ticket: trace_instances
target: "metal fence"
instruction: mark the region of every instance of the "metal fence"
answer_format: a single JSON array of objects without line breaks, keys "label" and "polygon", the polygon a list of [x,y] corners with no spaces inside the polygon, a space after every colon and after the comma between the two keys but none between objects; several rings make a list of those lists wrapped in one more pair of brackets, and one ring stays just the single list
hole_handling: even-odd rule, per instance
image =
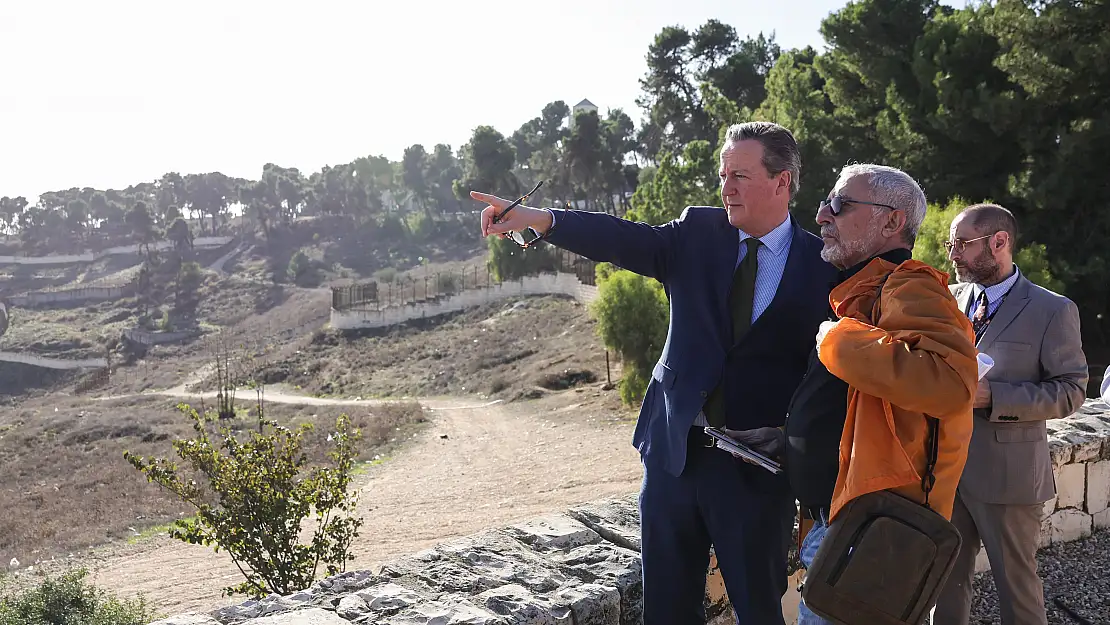
[{"label": "metal fence", "polygon": [[[386,282],[373,281],[332,288],[332,309],[345,310],[355,308],[366,310],[383,310],[388,308],[419,304],[458,294],[468,290],[493,288],[500,284],[488,265],[480,267],[475,266],[453,271],[434,272],[423,276],[408,276],[397,280]],[[538,275],[556,273],[574,274],[581,284],[596,286],[596,262],[568,251],[550,247],[550,262],[524,275]]]}]

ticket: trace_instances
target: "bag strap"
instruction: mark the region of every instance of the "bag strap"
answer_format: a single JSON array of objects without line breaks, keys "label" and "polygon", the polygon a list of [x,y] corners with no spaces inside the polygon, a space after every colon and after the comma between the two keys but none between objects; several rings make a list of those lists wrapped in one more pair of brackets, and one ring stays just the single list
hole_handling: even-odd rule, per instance
[{"label": "bag strap", "polygon": [[[939,420],[926,414],[927,424],[926,448],[927,460],[924,474],[921,481],[921,486],[924,493],[924,504],[926,508],[932,509],[929,503],[929,495],[935,484],[936,480],[934,472],[939,457],[939,439],[938,432]],[[888,273],[882,278],[874,304],[871,317],[872,325],[878,326],[882,291],[886,281],[890,274]]]}]

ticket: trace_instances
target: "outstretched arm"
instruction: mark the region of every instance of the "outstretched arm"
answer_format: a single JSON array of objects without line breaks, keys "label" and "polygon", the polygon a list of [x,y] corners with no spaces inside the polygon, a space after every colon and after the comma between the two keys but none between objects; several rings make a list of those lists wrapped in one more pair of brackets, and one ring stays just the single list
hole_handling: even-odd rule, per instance
[{"label": "outstretched arm", "polygon": [[545,209],[517,206],[496,223],[492,220],[511,202],[491,195],[471,191],[472,198],[489,203],[482,213],[482,230],[484,236],[531,228],[546,238],[549,243],[599,262],[608,262],[633,272],[665,282],[677,244],[681,225],[687,211],[678,219],[659,226],[625,220],[608,214],[577,210]]}]

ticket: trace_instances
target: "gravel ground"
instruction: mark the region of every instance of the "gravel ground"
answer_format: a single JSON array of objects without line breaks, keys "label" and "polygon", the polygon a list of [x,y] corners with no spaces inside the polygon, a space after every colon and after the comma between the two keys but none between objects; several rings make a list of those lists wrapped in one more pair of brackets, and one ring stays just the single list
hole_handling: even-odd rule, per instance
[{"label": "gravel ground", "polygon": [[[1100,530],[1087,539],[1068,543],[1061,543],[1047,547],[1038,553],[1039,569],[1044,584],[1048,623],[1052,625],[1110,625],[1110,530]],[[989,572],[977,577],[975,584],[977,598],[973,603],[970,623],[991,624],[1000,623],[997,594],[992,576]]]}]

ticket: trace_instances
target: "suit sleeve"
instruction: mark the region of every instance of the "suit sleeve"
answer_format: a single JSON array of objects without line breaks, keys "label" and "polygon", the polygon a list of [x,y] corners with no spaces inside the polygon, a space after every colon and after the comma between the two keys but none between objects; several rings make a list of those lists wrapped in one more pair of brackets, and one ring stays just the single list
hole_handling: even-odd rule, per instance
[{"label": "suit sleeve", "polygon": [[819,348],[819,357],[831,373],[865,394],[881,398],[903,409],[925,413],[942,419],[949,415],[970,413],[977,382],[977,365],[970,323],[958,309],[958,305],[946,286],[927,275],[911,273],[906,276],[892,275],[883,291],[880,328],[850,317],[842,318],[824,337]]},{"label": "suit sleeve", "polygon": [[1043,376],[1041,381],[1013,383],[998,381],[989,381],[992,401],[990,420],[1006,422],[1021,421],[1036,421],[1066,417],[1079,409],[1084,402],[1089,373],[1085,356],[1082,347],[1080,321],[1077,306],[1069,300],[1057,310],[1049,321],[1040,351],[1040,364]]},{"label": "suit sleeve", "polygon": [[688,206],[678,219],[658,226],[622,219],[608,214],[574,210],[552,209],[555,224],[545,239],[551,244],[598,262],[608,262],[629,271],[665,282],[672,266],[681,229],[691,210]]}]

